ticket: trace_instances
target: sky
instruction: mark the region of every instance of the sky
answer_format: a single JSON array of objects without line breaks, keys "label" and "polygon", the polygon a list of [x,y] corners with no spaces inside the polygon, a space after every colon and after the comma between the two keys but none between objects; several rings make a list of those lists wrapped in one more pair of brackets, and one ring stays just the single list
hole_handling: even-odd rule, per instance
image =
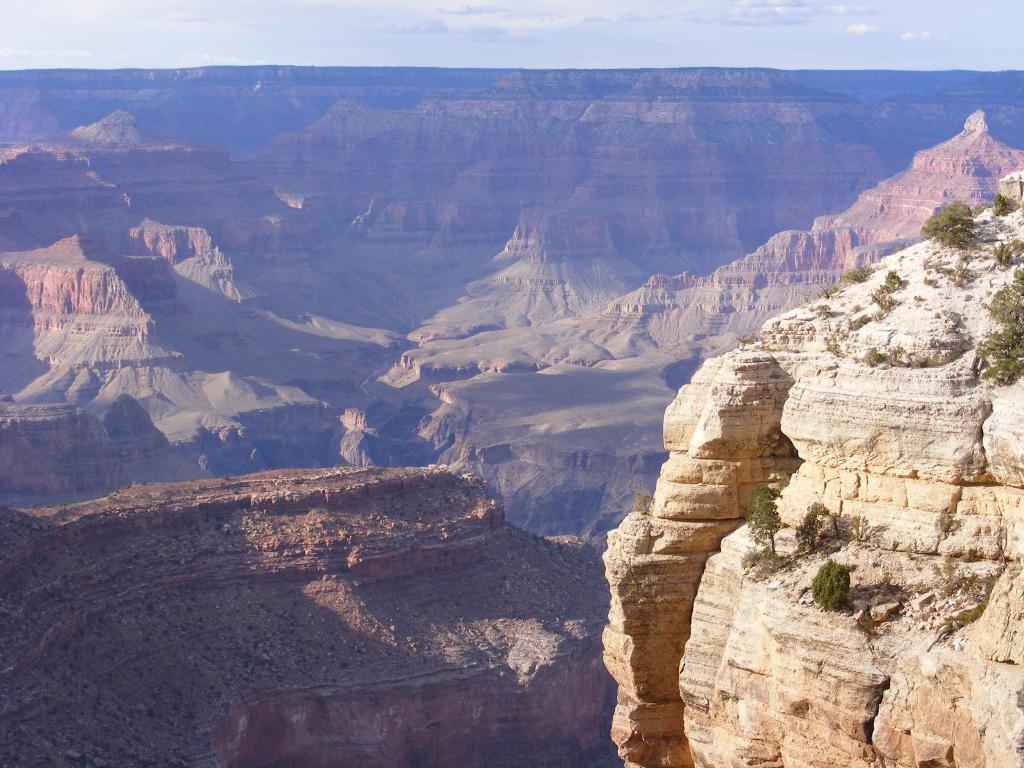
[{"label": "sky", "polygon": [[1007,53],[1018,49],[1024,25],[1024,8],[1019,0],[988,0],[980,7],[961,0],[850,0],[848,4],[819,0],[481,0],[61,0],[0,0],[0,69],[60,68],[182,67],[259,64],[437,66],[559,68],[714,66],[862,69],[1007,69],[1022,65]]}]

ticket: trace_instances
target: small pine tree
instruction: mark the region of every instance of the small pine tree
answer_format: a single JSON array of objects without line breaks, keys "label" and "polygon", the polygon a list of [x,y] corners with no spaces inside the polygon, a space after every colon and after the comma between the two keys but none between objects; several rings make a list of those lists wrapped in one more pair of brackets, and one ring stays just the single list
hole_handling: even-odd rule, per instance
[{"label": "small pine tree", "polygon": [[997,292],[988,307],[989,313],[999,327],[989,333],[979,348],[979,352],[989,365],[982,377],[1005,385],[1014,383],[1024,372],[1024,269],[1016,269],[1013,280]]},{"label": "small pine tree", "polygon": [[753,492],[748,508],[749,515],[748,522],[753,539],[760,545],[769,549],[773,555],[776,554],[775,537],[782,525],[777,506],[777,500],[780,494],[778,490],[766,485],[760,485]]},{"label": "small pine tree", "polygon": [[957,248],[962,250],[967,248],[974,236],[974,223],[971,209],[964,202],[956,201],[929,218],[922,228],[921,233],[923,238],[936,240],[940,244]]},{"label": "small pine tree", "polygon": [[997,193],[994,198],[993,203],[993,210],[995,215],[1001,217],[1007,215],[1010,211],[1010,205],[1008,199],[1000,193]]},{"label": "small pine tree", "polygon": [[849,568],[830,559],[820,567],[812,582],[812,595],[814,600],[826,610],[833,611],[843,608],[847,602],[850,586],[850,577]]}]

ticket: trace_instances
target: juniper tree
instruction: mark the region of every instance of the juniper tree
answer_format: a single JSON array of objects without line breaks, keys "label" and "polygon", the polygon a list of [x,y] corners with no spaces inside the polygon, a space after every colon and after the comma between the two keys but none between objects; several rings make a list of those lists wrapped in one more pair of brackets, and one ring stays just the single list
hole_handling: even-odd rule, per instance
[{"label": "juniper tree", "polygon": [[748,507],[749,516],[748,523],[754,541],[776,554],[775,537],[782,525],[777,506],[777,500],[780,494],[778,490],[766,485],[760,485],[753,492]]}]

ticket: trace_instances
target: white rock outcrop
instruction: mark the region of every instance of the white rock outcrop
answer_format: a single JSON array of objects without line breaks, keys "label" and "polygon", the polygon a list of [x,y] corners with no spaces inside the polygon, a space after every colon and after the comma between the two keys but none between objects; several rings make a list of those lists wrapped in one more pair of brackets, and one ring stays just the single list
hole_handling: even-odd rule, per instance
[{"label": "white rock outcrop", "polygon": [[[613,733],[627,766],[770,767],[801,768],[904,766],[1003,768],[1024,765],[1024,598],[1021,575],[1024,541],[1024,383],[1000,387],[984,379],[977,347],[991,327],[985,306],[1015,271],[995,262],[993,246],[1024,236],[1024,212],[998,218],[988,211],[976,219],[977,238],[966,253],[924,242],[885,258],[868,277],[766,323],[758,342],[705,363],[665,413],[665,447],[670,451],[649,509],[630,514],[610,537],[605,562],[613,596],[604,657],[620,688]],[[744,522],[749,495],[758,484],[776,483],[783,488],[778,505],[784,527],[777,536],[779,561],[764,558]],[[826,612],[811,599],[810,581],[827,558],[848,566],[852,583],[847,611]],[[816,501],[829,510],[813,552],[798,551],[795,529]]]}]

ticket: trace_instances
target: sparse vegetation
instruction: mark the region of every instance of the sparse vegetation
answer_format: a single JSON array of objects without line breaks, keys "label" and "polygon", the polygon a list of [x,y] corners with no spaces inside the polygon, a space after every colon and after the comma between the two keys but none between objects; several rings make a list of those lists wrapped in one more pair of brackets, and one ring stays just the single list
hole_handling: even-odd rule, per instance
[{"label": "sparse vegetation", "polygon": [[922,228],[921,232],[922,238],[934,240],[943,245],[963,250],[967,248],[974,237],[975,228],[971,209],[963,202],[957,201],[944,208],[929,219]]},{"label": "sparse vegetation", "polygon": [[938,282],[935,278],[927,277],[922,280],[926,286],[934,288],[938,287]]},{"label": "sparse vegetation", "polygon": [[861,516],[852,516],[849,520],[847,528],[847,532],[850,540],[858,542],[864,542],[867,538],[870,532],[870,527],[866,519]]},{"label": "sparse vegetation", "polygon": [[992,207],[995,215],[999,217],[1005,216],[1012,210],[1008,199],[1000,193],[998,193],[994,196]]},{"label": "sparse vegetation", "polygon": [[632,504],[632,511],[641,514],[645,514],[649,511],[652,499],[650,494],[642,492],[637,492],[634,496]]},{"label": "sparse vegetation", "polygon": [[1006,268],[1013,265],[1024,253],[1024,242],[1015,237],[1013,240],[995,245],[992,251],[993,258],[998,266]]},{"label": "sparse vegetation", "polygon": [[974,274],[969,267],[966,259],[961,258],[954,269],[950,270],[948,274],[950,280],[952,284],[958,287],[962,287],[970,282],[974,279]]},{"label": "sparse vegetation", "polygon": [[865,364],[871,367],[876,367],[887,361],[886,360],[886,356],[876,348],[872,346],[865,354],[862,360]]},{"label": "sparse vegetation", "polygon": [[839,340],[834,336],[830,336],[825,343],[826,350],[831,354],[838,357],[842,356],[842,349]]},{"label": "sparse vegetation", "polygon": [[948,535],[956,529],[957,523],[953,509],[948,509],[939,514],[938,521],[939,529],[943,534]]},{"label": "sparse vegetation", "polygon": [[988,312],[998,327],[989,333],[978,349],[988,366],[982,377],[1004,385],[1015,383],[1024,371],[1024,269],[1016,269],[1013,280],[997,292],[988,307]]},{"label": "sparse vegetation", "polygon": [[754,541],[773,555],[777,554],[776,550],[775,537],[782,525],[777,506],[777,500],[780,494],[778,490],[766,485],[759,485],[753,492],[748,507],[749,516],[748,523]]},{"label": "sparse vegetation", "polygon": [[832,317],[832,308],[827,304],[820,304],[813,307],[813,311],[816,317],[820,319],[827,319]]},{"label": "sparse vegetation", "polygon": [[753,554],[746,560],[746,565],[754,569],[753,578],[758,581],[766,579],[787,567],[788,561],[784,558],[766,548],[765,549]]},{"label": "sparse vegetation", "polygon": [[839,610],[846,606],[850,587],[850,573],[847,567],[829,558],[820,568],[812,582],[812,595],[815,601],[826,610],[832,611]]},{"label": "sparse vegetation", "polygon": [[818,298],[825,299],[831,298],[839,292],[840,286],[833,284],[824,284],[821,289],[818,295]]},{"label": "sparse vegetation", "polygon": [[821,503],[815,502],[809,506],[803,519],[796,529],[796,537],[800,550],[809,552],[815,549],[822,522],[823,512],[827,515],[828,511]]},{"label": "sparse vegetation", "polygon": [[841,279],[843,284],[850,284],[861,283],[868,279],[872,272],[871,267],[856,267],[844,272]]},{"label": "sparse vegetation", "polygon": [[851,320],[851,330],[855,331],[859,330],[869,323],[870,323],[872,318],[868,315],[864,315]]},{"label": "sparse vegetation", "polygon": [[754,334],[743,336],[738,338],[738,342],[741,347],[745,347],[749,345],[758,341],[758,336]]},{"label": "sparse vegetation", "polygon": [[895,294],[907,284],[896,271],[889,271],[882,285],[871,294],[871,298],[879,308],[879,313],[882,317],[892,311],[899,302],[895,298]]},{"label": "sparse vegetation", "polygon": [[889,348],[885,353],[874,347],[870,348],[864,355],[861,360],[865,364],[871,367],[876,367],[883,364],[888,364],[892,366],[903,366],[926,367],[923,365],[917,365],[917,359],[910,356],[903,347],[898,345]]}]

